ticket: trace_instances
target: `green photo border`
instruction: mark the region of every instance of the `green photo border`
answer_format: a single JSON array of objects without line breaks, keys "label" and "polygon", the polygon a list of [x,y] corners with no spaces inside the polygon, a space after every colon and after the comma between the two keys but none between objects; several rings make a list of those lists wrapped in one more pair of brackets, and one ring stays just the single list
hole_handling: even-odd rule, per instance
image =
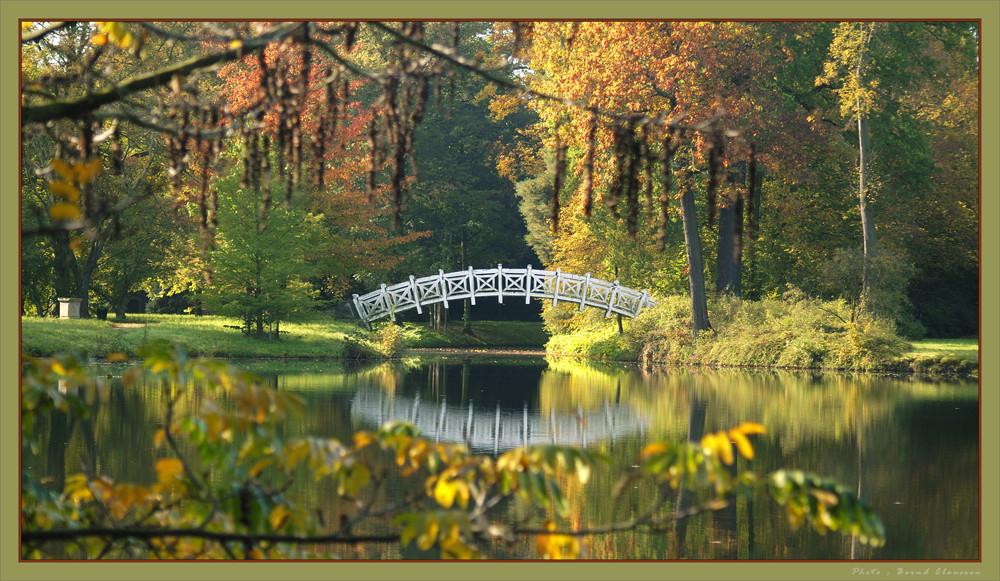
[{"label": "green photo border", "polygon": [[[927,579],[948,579],[960,576],[933,574],[939,565],[967,579],[1000,580],[998,488],[998,386],[1000,308],[992,298],[998,296],[1000,236],[998,202],[1000,196],[998,135],[1000,2],[895,0],[845,1],[762,0],[758,1],[564,0],[509,1],[447,0],[415,1],[243,0],[132,2],[121,0],[68,1],[32,0],[3,0],[0,4],[0,116],[0,228],[2,277],[0,311],[0,386],[2,480],[0,492],[0,580],[109,580],[114,579],[175,580],[384,579],[388,580],[513,579],[631,580],[688,579],[718,580],[897,578],[896,566],[908,566],[905,562],[577,562],[573,563],[523,562],[452,563],[448,562],[192,563],[21,563],[18,559],[19,486],[18,381],[20,325],[18,302],[19,214],[18,20],[147,18],[152,19],[307,18],[478,19],[489,20],[590,18],[676,19],[723,18],[746,19],[965,19],[982,21],[982,143],[981,162],[981,298],[981,321],[982,499],[981,562],[919,562],[908,569],[931,568]],[[854,568],[877,569],[881,575],[862,575]]]}]

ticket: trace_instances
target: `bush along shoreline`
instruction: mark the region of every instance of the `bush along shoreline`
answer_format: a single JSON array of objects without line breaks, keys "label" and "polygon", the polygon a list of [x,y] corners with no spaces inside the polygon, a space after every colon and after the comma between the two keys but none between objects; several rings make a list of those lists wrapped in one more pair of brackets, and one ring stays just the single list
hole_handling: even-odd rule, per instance
[{"label": "bush along shoreline", "polygon": [[978,379],[978,360],[972,347],[961,354],[946,352],[917,352],[912,343],[899,336],[892,321],[856,315],[844,301],[821,301],[792,290],[780,298],[745,301],[729,298],[717,298],[709,301],[709,314],[713,328],[694,337],[691,331],[690,304],[688,297],[676,296],[659,299],[656,305],[643,311],[638,317],[619,326],[604,316],[546,309],[546,322],[552,336],[546,346],[548,353],[592,357],[605,360],[636,361],[648,366],[696,366],[789,369],[905,374]]}]

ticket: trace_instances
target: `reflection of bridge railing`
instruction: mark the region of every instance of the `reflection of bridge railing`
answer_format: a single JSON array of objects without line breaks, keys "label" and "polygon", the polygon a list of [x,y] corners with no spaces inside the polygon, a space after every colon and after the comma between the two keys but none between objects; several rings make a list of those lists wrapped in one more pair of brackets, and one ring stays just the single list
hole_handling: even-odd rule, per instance
[{"label": "reflection of bridge railing", "polygon": [[419,397],[413,398],[386,395],[383,391],[362,390],[355,393],[351,407],[351,417],[381,425],[386,421],[399,420],[409,422],[418,428],[424,437],[434,441],[465,443],[471,450],[499,452],[526,445],[552,443],[584,447],[644,432],[647,423],[629,406],[606,404],[602,409],[588,412],[556,413],[553,409],[547,416],[529,413],[526,403],[522,411],[502,410],[498,403],[495,409],[476,409],[471,400],[466,408],[439,402],[422,402]]},{"label": "reflection of bridge railing", "polygon": [[524,297],[526,303],[535,298],[552,299],[554,305],[560,301],[578,303],[581,311],[585,306],[604,309],[607,317],[614,313],[634,318],[645,307],[654,305],[646,291],[639,291],[591,277],[589,273],[584,276],[548,270],[533,270],[531,266],[521,269],[504,268],[500,264],[495,268],[466,270],[447,273],[440,269],[438,274],[417,278],[410,276],[409,280],[388,286],[383,284],[381,288],[366,294],[353,296],[353,302],[357,315],[366,322],[389,316],[394,318],[395,313],[414,308],[420,313],[421,307],[441,302],[447,308],[449,300],[470,299],[473,305],[480,297],[497,297],[502,304],[504,297]]}]

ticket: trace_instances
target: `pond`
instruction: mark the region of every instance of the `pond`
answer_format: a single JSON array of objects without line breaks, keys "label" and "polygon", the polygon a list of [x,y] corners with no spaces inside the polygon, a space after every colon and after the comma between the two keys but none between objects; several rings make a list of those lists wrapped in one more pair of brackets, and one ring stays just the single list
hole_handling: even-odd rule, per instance
[{"label": "pond", "polygon": [[[838,479],[871,503],[886,525],[887,543],[875,549],[839,534],[820,535],[807,526],[793,532],[782,508],[764,495],[742,500],[730,509],[689,519],[683,529],[668,535],[620,533],[589,538],[583,544],[584,558],[628,560],[699,559],[722,560],[962,560],[979,558],[979,386],[970,382],[933,382],[869,375],[731,370],[642,370],[637,367],[533,356],[435,354],[350,370],[337,362],[290,362],[250,368],[278,389],[298,394],[305,402],[306,415],[287,427],[288,434],[310,434],[347,440],[355,430],[373,430],[389,418],[413,422],[430,441],[463,441],[476,453],[495,455],[525,443],[556,442],[604,452],[614,467],[628,469],[649,441],[678,441],[752,421],[765,425],[768,433],[754,436],[755,458],[740,466],[762,474],[778,468],[799,468]],[[24,467],[58,482],[87,464],[119,481],[148,482],[155,477],[154,433],[163,425],[159,381],[144,380],[126,389],[118,381],[96,404],[90,420],[74,422],[55,415],[38,432],[43,435],[39,454],[23,453]],[[573,510],[568,522],[611,522],[627,519],[651,500],[652,490],[627,488],[612,501],[621,470],[597,471],[585,487],[567,488]],[[345,550],[343,557],[354,559],[434,559],[436,554],[409,547],[375,545]],[[489,555],[497,559],[532,559],[531,545],[498,546]],[[321,505],[331,492],[319,487],[310,494]],[[501,507],[513,516],[524,507]]]}]

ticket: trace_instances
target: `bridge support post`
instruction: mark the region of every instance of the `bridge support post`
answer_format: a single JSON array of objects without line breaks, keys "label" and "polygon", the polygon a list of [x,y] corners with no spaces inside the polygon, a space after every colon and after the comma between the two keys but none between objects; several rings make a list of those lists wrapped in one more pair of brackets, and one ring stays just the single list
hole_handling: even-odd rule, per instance
[{"label": "bridge support post", "polygon": [[447,283],[444,277],[444,271],[441,269],[439,269],[439,282],[441,293],[443,305],[445,309],[449,309],[447,294]]},{"label": "bridge support post", "polygon": [[641,296],[638,301],[636,309],[632,317],[637,317],[644,307],[648,298],[648,289],[643,291]]},{"label": "bridge support post", "polygon": [[469,265],[468,270],[468,284],[470,299],[472,305],[476,305],[475,290],[475,278],[473,272],[473,267]]},{"label": "bridge support post", "polygon": [[612,312],[617,294],[619,284],[619,280],[615,280],[614,282],[608,298],[608,304],[606,312],[606,318],[610,317]]},{"label": "bridge support post", "polygon": [[561,276],[561,268],[557,268],[555,276],[553,282],[553,306],[558,306],[559,290]]},{"label": "bridge support post", "polygon": [[418,291],[414,276],[410,274],[409,278],[411,293],[416,309],[418,314],[422,314],[422,310],[421,305],[420,298],[418,295]]},{"label": "bridge support post", "polygon": [[504,283],[503,271],[502,264],[498,263],[497,268],[497,281],[498,301],[501,305],[503,303],[504,289],[503,283]]},{"label": "bridge support post", "polygon": [[532,267],[529,263],[526,268],[524,285],[525,289],[525,304],[530,304],[531,296],[532,269]]}]

